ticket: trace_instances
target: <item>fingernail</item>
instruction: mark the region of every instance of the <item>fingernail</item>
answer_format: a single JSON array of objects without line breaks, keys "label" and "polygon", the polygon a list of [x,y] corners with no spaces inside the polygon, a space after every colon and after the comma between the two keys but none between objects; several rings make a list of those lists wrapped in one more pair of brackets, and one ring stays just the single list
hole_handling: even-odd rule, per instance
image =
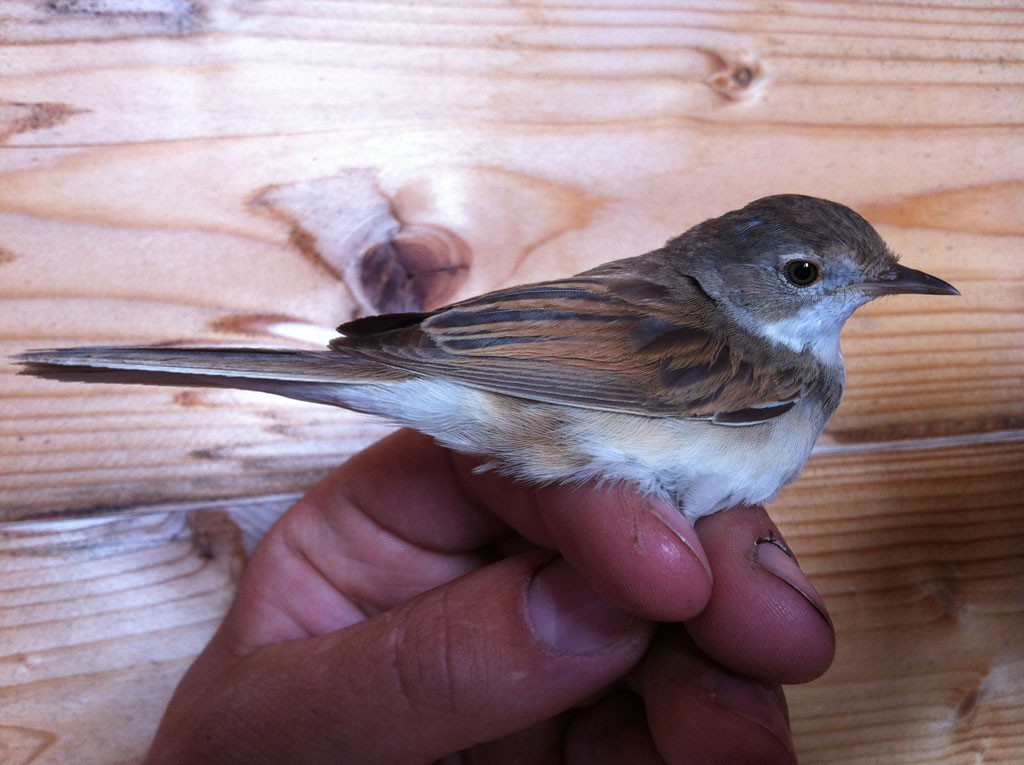
[{"label": "fingernail", "polygon": [[649,499],[648,512],[655,519],[683,544],[705,571],[711,580],[712,576],[710,565],[702,548],[694,543],[690,536],[696,536],[692,525],[675,506],[665,501],[653,497]]},{"label": "fingernail", "polygon": [[622,641],[634,620],[630,615],[616,608],[598,596],[576,572],[561,558],[556,558],[537,573],[529,585],[527,596],[527,608],[535,633],[543,642],[560,653],[575,655],[594,653]]},{"label": "fingernail", "polygon": [[834,626],[821,596],[797,563],[792,553],[782,540],[770,533],[755,542],[755,554],[757,562],[760,566],[784,582],[804,597],[834,632]]},{"label": "fingernail", "polygon": [[788,751],[795,754],[788,719],[788,713],[784,697],[779,689],[751,680],[720,672],[717,676],[710,676],[702,679],[699,695],[702,700],[753,723],[769,733],[781,743]]}]

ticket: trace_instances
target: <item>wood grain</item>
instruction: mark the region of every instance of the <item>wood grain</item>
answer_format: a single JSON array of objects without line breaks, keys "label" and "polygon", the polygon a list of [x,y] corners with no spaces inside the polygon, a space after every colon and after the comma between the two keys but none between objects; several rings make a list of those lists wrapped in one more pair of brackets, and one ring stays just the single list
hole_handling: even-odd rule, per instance
[{"label": "wood grain", "polygon": [[801,762],[902,763],[1016,763],[1024,750],[1024,723],[1020,714],[1024,659],[1022,619],[1024,612],[1024,515],[1020,512],[1024,488],[1024,444],[1017,440],[950,447],[878,449],[867,453],[822,455],[813,459],[799,481],[784,489],[774,513],[826,601],[840,637],[836,660],[824,679],[789,690],[789,696]]},{"label": "wood grain", "polygon": [[242,558],[239,534],[221,516],[200,519],[201,534],[192,534],[181,513],[6,526],[0,558],[0,705],[3,709],[0,744],[6,763],[135,762],[142,756],[177,679],[212,634],[233,593]]},{"label": "wood grain", "polygon": [[1024,578],[1020,520],[1024,515],[1024,12],[1016,2],[924,2],[529,2],[431,3],[199,0],[7,0],[0,10],[0,518],[11,522],[84,516],[95,520],[7,525],[1,534],[0,745],[10,762],[133,762],[139,758],[173,681],[212,629],[230,596],[236,552],[204,553],[181,524],[182,510],[233,507],[254,538],[274,514],[333,465],[382,433],[386,426],[348,413],[243,393],[60,385],[16,375],[8,355],[28,348],[80,343],[191,342],[317,346],[337,324],[372,310],[379,295],[360,281],[365,248],[428,229],[467,246],[460,278],[422,291],[431,301],[466,296],[502,285],[556,276],[653,248],[693,224],[770,192],[805,192],[848,203],[871,219],[908,265],[938,274],[962,289],[958,300],[910,296],[877,301],[853,317],[843,336],[849,391],[805,473],[771,508],[836,617],[840,653],[829,675],[790,694],[802,763],[1010,763],[1024,760]]}]

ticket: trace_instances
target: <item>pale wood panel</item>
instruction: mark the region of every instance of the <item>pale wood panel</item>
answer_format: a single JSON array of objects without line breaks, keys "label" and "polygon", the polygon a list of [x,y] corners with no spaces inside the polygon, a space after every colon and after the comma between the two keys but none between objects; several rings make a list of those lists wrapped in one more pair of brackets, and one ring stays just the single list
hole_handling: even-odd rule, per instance
[{"label": "pale wood panel", "polygon": [[242,558],[239,535],[222,516],[202,519],[200,534],[194,538],[180,513],[83,522],[79,521],[4,527],[0,558],[0,740],[5,763],[128,763],[140,761],[173,687],[196,654],[212,634],[233,593]]},{"label": "pale wood panel", "polygon": [[900,765],[963,763],[1018,763],[1024,753],[1024,599],[1024,442],[1011,441],[942,448],[906,448],[814,457],[799,480],[784,490],[772,511],[824,598],[836,625],[838,640],[837,660],[823,679],[789,692],[801,762]]},{"label": "pale wood panel", "polygon": [[[442,227],[469,246],[468,270],[433,294],[454,298],[519,281],[551,277],[654,247],[694,223],[768,193],[795,191],[835,198],[864,212],[908,263],[958,284],[962,299],[903,297],[877,302],[855,316],[844,334],[850,388],[810,468],[773,508],[836,615],[840,648],[835,670],[793,697],[798,745],[807,762],[1011,762],[1021,759],[1020,638],[1024,631],[1020,602],[1021,435],[1024,431],[1024,12],[1014,3],[516,3],[105,0],[90,3],[11,0],[0,5],[0,357],[30,347],[80,343],[188,341],[315,345],[337,324],[374,308],[358,281],[358,255],[374,238],[426,226]],[[256,535],[268,508],[279,508],[345,456],[384,431],[364,418],[253,394],[61,385],[18,376],[0,359],[0,516],[9,519],[239,502]],[[77,762],[129,761],[139,753],[172,680],[207,633],[196,627],[182,654],[150,678],[141,664],[119,667],[98,685],[56,676],[44,693],[30,685],[9,688],[18,726],[2,730],[4,746],[25,753],[45,738],[49,762],[63,761],[53,741],[76,741]],[[0,634],[49,652],[31,626],[40,612],[29,595],[8,610]],[[116,746],[79,742],[77,733],[128,713],[137,710]],[[45,565],[11,580],[10,593],[52,576]],[[227,589],[201,606],[211,628],[228,596]],[[135,609],[141,625],[164,618],[156,600]],[[68,714],[47,728],[47,705],[63,699]],[[84,542],[82,566],[105,556]],[[165,650],[143,638],[137,655]]]}]

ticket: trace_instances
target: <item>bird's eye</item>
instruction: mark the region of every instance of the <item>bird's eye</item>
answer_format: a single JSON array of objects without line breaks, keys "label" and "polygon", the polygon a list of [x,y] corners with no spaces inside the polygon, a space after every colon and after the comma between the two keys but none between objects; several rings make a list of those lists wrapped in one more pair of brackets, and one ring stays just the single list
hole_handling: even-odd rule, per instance
[{"label": "bird's eye", "polygon": [[806,260],[794,260],[788,262],[785,266],[785,275],[789,282],[798,287],[805,287],[810,285],[817,281],[820,275],[820,270],[816,263]]}]

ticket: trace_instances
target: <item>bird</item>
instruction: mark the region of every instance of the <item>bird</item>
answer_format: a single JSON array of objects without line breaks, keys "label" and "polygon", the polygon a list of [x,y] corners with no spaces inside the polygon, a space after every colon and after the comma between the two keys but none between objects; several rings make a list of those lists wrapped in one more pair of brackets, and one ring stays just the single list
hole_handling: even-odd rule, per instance
[{"label": "bird", "polygon": [[323,351],[212,347],[85,347],[27,351],[17,358],[27,374],[64,380],[217,386],[262,391],[381,416],[395,424],[415,428],[455,451],[484,456],[480,469],[494,469],[534,485],[588,481],[628,482],[643,492],[666,497],[690,522],[735,505],[763,505],[797,476],[842,396],[845,378],[839,331],[857,309],[877,297],[900,294],[959,295],[958,289],[937,277],[902,265],[871,224],[848,206],[809,195],[781,194],[763,198],[695,226],[647,254],[605,263],[570,277],[503,288],[433,310],[368,316],[345,323]]}]

